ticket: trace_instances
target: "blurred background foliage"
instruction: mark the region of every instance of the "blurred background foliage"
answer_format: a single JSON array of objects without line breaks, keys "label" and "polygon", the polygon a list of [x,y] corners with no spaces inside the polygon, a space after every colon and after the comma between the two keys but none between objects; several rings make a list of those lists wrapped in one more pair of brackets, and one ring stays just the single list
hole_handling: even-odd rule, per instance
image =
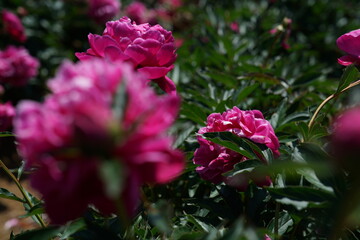
[{"label": "blurred background foliage", "polygon": [[[62,239],[105,239],[120,239],[131,232],[139,239],[262,239],[267,232],[272,238],[293,239],[327,239],[341,215],[349,187],[345,173],[335,168],[328,154],[327,143],[331,119],[346,108],[359,103],[359,88],[355,88],[326,105],[317,119],[315,127],[308,129],[307,124],[315,109],[325,98],[336,91],[344,68],[336,63],[342,53],[336,46],[336,39],[344,33],[360,28],[360,2],[356,0],[272,0],[239,0],[235,1],[199,0],[184,0],[170,20],[158,19],[159,23],[172,31],[176,39],[182,40],[174,70],[170,73],[183,99],[181,113],[171,132],[176,135],[175,147],[182,149],[187,155],[187,167],[182,176],[168,185],[143,187],[143,204],[130,229],[125,234],[119,230],[117,218],[105,218],[91,209],[85,217],[64,227],[26,232],[12,239],[27,239],[45,231]],[[281,157],[273,160],[268,167],[237,166],[233,174],[245,171],[255,174],[270,174],[275,186],[265,189],[259,188],[252,184],[244,193],[225,185],[215,185],[201,179],[195,171],[196,166],[192,162],[193,152],[198,146],[195,133],[204,123],[210,113],[224,111],[234,106],[244,110],[257,109],[271,122],[281,143]],[[0,2],[0,9],[8,9],[20,16],[25,27],[28,39],[24,45],[41,63],[39,75],[25,88],[7,89],[2,100],[17,103],[20,99],[29,98],[41,101],[48,91],[45,86],[46,80],[52,77],[60,63],[67,59],[75,62],[74,52],[88,49],[87,33],[101,34],[105,26],[96,23],[87,16],[86,1],[78,0],[7,0]],[[341,239],[360,239],[359,218],[353,215]],[[1,32],[0,48],[4,49],[8,44],[19,45]],[[149,9],[159,6],[159,1],[143,1]],[[126,6],[132,1],[122,1],[122,7]]]}]

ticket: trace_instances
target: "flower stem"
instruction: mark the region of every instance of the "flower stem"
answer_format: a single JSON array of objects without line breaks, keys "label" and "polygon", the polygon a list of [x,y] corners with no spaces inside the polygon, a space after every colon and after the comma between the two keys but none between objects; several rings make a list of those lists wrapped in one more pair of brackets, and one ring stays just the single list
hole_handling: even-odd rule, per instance
[{"label": "flower stem", "polygon": [[311,129],[315,123],[315,120],[321,110],[325,105],[327,103],[331,100],[335,98],[344,92],[360,84],[360,80],[358,80],[350,84],[345,88],[340,91],[340,92],[333,94],[328,97],[319,105],[311,119],[308,125],[308,128]]},{"label": "flower stem", "polygon": [[[6,173],[14,182],[17,186],[23,196],[25,201],[29,206],[31,208],[33,208],[33,205],[27,193],[22,186],[19,181],[13,174],[6,166],[2,161],[1,159],[0,162],[0,167],[3,168]],[[35,214],[35,217],[38,221],[41,226],[42,227],[46,227],[46,225],[43,220],[39,214]]]}]

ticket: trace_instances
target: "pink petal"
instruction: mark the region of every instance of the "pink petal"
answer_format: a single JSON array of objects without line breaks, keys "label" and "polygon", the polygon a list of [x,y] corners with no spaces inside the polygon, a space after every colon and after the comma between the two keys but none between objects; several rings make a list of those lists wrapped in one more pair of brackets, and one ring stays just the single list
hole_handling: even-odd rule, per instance
[{"label": "pink petal", "polygon": [[129,56],[128,56],[121,51],[122,50],[117,47],[111,46],[104,48],[104,55],[107,59],[108,58],[113,61],[120,60],[124,60],[124,61],[129,59]]},{"label": "pink petal", "polygon": [[95,54],[99,56],[104,57],[104,49],[107,47],[112,46],[117,47],[118,45],[116,41],[109,36],[105,35],[106,36],[102,36],[91,34],[88,35],[88,36],[91,49],[95,52]]},{"label": "pink petal", "polygon": [[147,67],[139,68],[138,71],[144,74],[150,79],[155,79],[163,77],[170,71],[172,70],[174,66],[173,65],[169,67]]},{"label": "pink petal", "polygon": [[172,80],[166,76],[161,78],[153,80],[153,81],[157,83],[160,88],[167,93],[171,95],[176,95],[176,86]]},{"label": "pink petal", "polygon": [[175,52],[175,48],[173,43],[169,43],[163,45],[158,52],[156,57],[160,66],[163,66],[168,64],[172,64],[175,62],[176,58]]},{"label": "pink petal", "polygon": [[338,47],[343,51],[351,55],[360,56],[360,28],[359,30],[355,30],[343,35],[342,36],[338,38],[336,42]]},{"label": "pink petal", "polygon": [[145,49],[138,45],[129,45],[127,49],[126,49],[124,53],[134,60],[138,65],[148,58],[149,53]]},{"label": "pink petal", "polygon": [[343,56],[339,58],[338,57],[338,62],[340,65],[347,66],[357,62],[358,60],[358,59],[350,55],[346,55],[344,56]]}]

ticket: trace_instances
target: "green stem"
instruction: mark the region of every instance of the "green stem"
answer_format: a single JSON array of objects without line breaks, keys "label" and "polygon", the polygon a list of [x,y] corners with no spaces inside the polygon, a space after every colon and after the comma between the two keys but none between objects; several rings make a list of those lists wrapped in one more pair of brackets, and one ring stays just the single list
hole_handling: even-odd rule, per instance
[{"label": "green stem", "polygon": [[[26,202],[29,206],[31,208],[33,208],[33,205],[28,195],[22,186],[19,181],[13,174],[6,166],[2,161],[1,159],[0,162],[0,167],[3,168],[6,173],[14,182],[17,186],[24,198]],[[35,213],[35,217],[38,221],[42,228],[46,227],[46,225],[40,215],[36,214]]]},{"label": "green stem", "polygon": [[315,122],[315,120],[317,116],[321,110],[326,104],[327,103],[331,100],[335,98],[344,92],[360,84],[360,80],[357,80],[357,81],[350,84],[345,88],[338,93],[334,94],[331,95],[327,98],[319,105],[311,119],[308,125],[308,127],[310,130],[313,126]]}]

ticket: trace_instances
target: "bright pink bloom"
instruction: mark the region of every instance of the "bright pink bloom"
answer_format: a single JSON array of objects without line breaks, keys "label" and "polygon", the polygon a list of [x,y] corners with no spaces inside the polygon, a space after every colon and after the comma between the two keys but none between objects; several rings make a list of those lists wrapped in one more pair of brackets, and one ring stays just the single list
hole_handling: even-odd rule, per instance
[{"label": "bright pink bloom", "polygon": [[99,35],[89,34],[90,49],[85,53],[75,53],[80,60],[87,60],[93,58],[105,58],[113,61],[120,60],[131,62],[135,69],[144,74],[150,79],[159,85],[159,87],[168,93],[175,93],[176,89],[175,85],[171,79],[166,76],[169,71],[173,69],[176,58],[174,39],[171,32],[164,29],[159,25],[151,26],[148,24],[140,24],[132,23],[129,18],[124,17],[119,20],[107,22],[106,27],[102,36]]},{"label": "bright pink bloom", "polygon": [[345,34],[339,37],[336,42],[339,49],[348,54],[339,58],[338,59],[338,63],[342,65],[347,66],[354,63],[355,64],[360,65],[360,29],[358,29]]},{"label": "bright pink bloom", "polygon": [[[85,212],[88,205],[93,203],[103,214],[109,214],[116,211],[115,204],[105,193],[105,187],[99,174],[99,167],[102,161],[109,159],[118,159],[123,167],[125,185],[121,197],[130,216],[133,212],[139,200],[139,187],[144,183],[165,183],[179,175],[184,167],[183,154],[179,151],[171,149],[172,138],[166,135],[166,131],[173,123],[178,112],[180,103],[179,97],[172,95],[157,96],[153,90],[146,84],[146,79],[140,73],[135,73],[131,66],[125,63],[111,63],[104,60],[95,59],[74,64],[66,63],[62,65],[55,78],[49,81],[49,87],[53,90],[54,94],[47,97],[44,103],[38,103],[31,101],[24,101],[19,104],[17,117],[14,122],[15,130],[20,150],[26,161],[28,166],[34,166],[39,168],[31,177],[32,186],[41,193],[45,201],[45,209],[53,223],[62,224],[69,220],[79,217]],[[123,109],[112,109],[115,93],[117,98],[123,99]]]},{"label": "bright pink bloom", "polygon": [[22,24],[20,19],[14,14],[13,13],[6,10],[3,10],[2,13],[2,20],[5,30],[11,37],[20,42],[25,42],[27,38],[25,34],[25,30]]},{"label": "bright pink bloom", "polygon": [[[207,126],[202,128],[198,132],[200,135],[208,132],[215,132],[228,131],[240,137],[249,139],[256,143],[263,144],[272,150],[273,154],[277,157],[279,156],[279,143],[272,127],[269,122],[265,120],[261,112],[257,110],[243,111],[235,107],[234,107],[221,114],[217,113],[210,114],[207,119]],[[196,169],[200,176],[205,179],[215,183],[219,183],[223,181],[230,185],[236,186],[238,189],[243,190],[247,187],[249,177],[245,174],[239,175],[234,179],[229,179],[221,175],[222,174],[233,169],[235,164],[247,160],[247,158],[238,153],[207,140],[199,136],[198,139],[200,146],[195,152],[193,161],[200,166]],[[263,186],[270,185],[271,181],[267,176],[263,179],[253,179],[258,185]]]},{"label": "bright pink bloom", "polygon": [[360,120],[360,106],[346,111],[340,115],[336,118],[333,124],[333,132],[331,140],[331,149],[336,159],[341,165],[349,169],[354,169],[354,166],[358,166],[359,163],[358,160],[360,145],[360,126],[358,123]]},{"label": "bright pink bloom", "polygon": [[0,51],[0,83],[5,83],[9,84],[13,86],[22,86],[26,84],[30,78],[35,76],[37,74],[39,63],[37,59],[29,55],[28,51],[22,47],[8,46],[4,51]]},{"label": "bright pink bloom", "polygon": [[4,104],[0,104],[0,131],[8,131],[12,126],[12,122],[13,118],[15,115],[15,110],[13,106],[12,106],[10,102],[8,102]]},{"label": "bright pink bloom", "polygon": [[150,10],[146,8],[146,7],[143,3],[136,1],[128,5],[125,9],[125,15],[127,16],[138,24],[148,23],[152,24],[151,25],[156,23],[156,14],[154,10]]},{"label": "bright pink bloom", "polygon": [[119,13],[120,9],[120,4],[119,0],[89,0],[89,15],[97,22],[101,24],[105,23],[113,18]]}]

